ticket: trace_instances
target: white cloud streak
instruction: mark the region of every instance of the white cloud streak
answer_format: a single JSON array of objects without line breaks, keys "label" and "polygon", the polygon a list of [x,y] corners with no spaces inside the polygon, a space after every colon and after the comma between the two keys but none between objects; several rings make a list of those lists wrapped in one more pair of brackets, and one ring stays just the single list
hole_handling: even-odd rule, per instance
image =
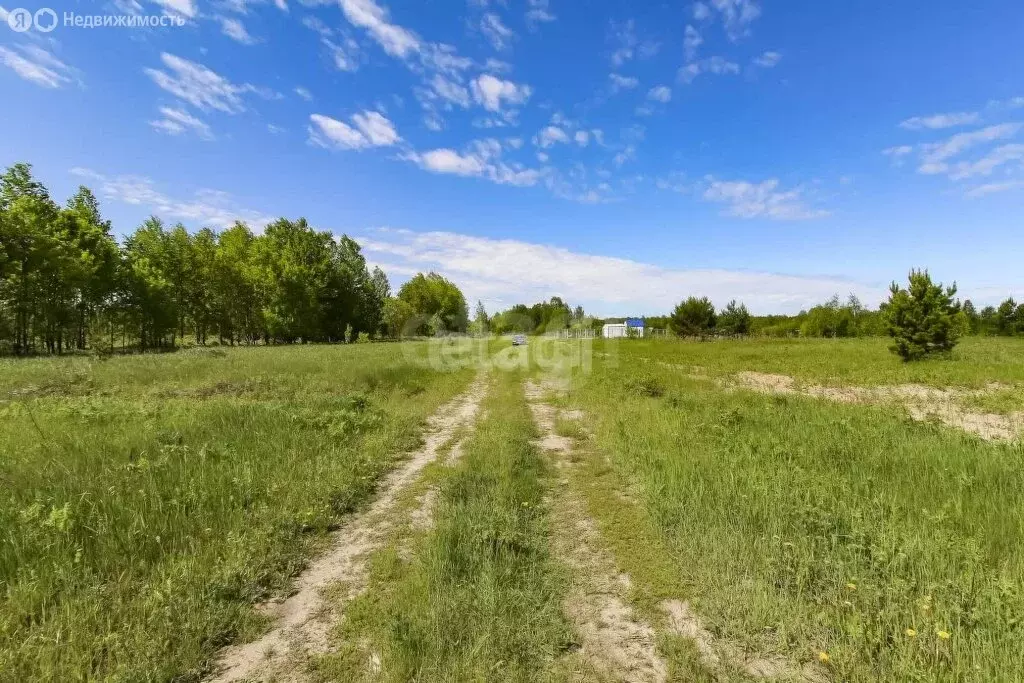
[{"label": "white cloud streak", "polygon": [[672,91],[668,86],[662,85],[652,88],[648,93],[648,99],[662,103],[666,103],[670,101],[672,96]]},{"label": "white cloud streak", "polygon": [[76,71],[44,49],[34,44],[16,46],[16,51],[0,45],[0,63],[11,69],[20,77],[25,80],[46,88],[57,89],[69,83],[78,82]]},{"label": "white cloud streak", "polygon": [[474,99],[487,110],[493,112],[502,112],[504,104],[514,108],[525,103],[533,92],[529,85],[520,85],[513,82],[499,78],[490,74],[483,74],[471,82],[471,87]]},{"label": "white cloud streak", "polygon": [[769,179],[759,183],[754,183],[747,181],[720,181],[711,176],[705,176],[706,185],[702,195],[705,201],[727,204],[726,215],[744,218],[767,218],[777,220],[805,220],[819,218],[829,215],[828,211],[808,206],[801,187],[781,191],[779,179]]},{"label": "white cloud streak", "polygon": [[513,31],[503,24],[500,17],[494,13],[485,13],[481,19],[480,24],[480,30],[489,41],[495,50],[502,51],[510,47],[511,43],[515,36]]},{"label": "white cloud streak", "polygon": [[70,172],[74,175],[95,184],[99,195],[107,199],[131,205],[145,207],[147,211],[164,219],[182,221],[194,227],[208,226],[221,229],[229,227],[236,221],[243,221],[255,230],[259,230],[274,219],[270,216],[257,211],[239,208],[226,193],[214,190],[199,190],[192,199],[175,199],[157,190],[153,181],[147,177],[127,175],[108,176],[86,168],[73,168]]},{"label": "white cloud streak", "polygon": [[922,117],[918,116],[907,119],[901,122],[899,127],[909,130],[933,130],[974,124],[980,121],[980,114],[976,112],[957,112],[955,113],[945,113]]},{"label": "white cloud streak", "polygon": [[168,53],[161,53],[161,60],[168,71],[150,68],[143,70],[159,87],[186,102],[203,111],[215,110],[231,114],[238,114],[246,110],[242,95],[249,93],[255,93],[265,97],[273,96],[266,91],[249,84],[235,85],[205,66]]},{"label": "white cloud streak", "polygon": [[923,152],[918,171],[923,174],[937,174],[949,172],[950,168],[948,161],[970,149],[989,142],[1014,136],[1022,127],[1022,123],[1003,123],[968,132],[956,134],[943,141],[923,145]]},{"label": "white cloud streak", "polygon": [[310,144],[330,149],[359,150],[371,147],[384,147],[396,145],[401,139],[390,120],[378,112],[372,111],[366,111],[351,116],[353,126],[325,115],[315,114],[310,115],[311,124],[308,128]]},{"label": "white cloud streak", "polygon": [[418,271],[437,270],[457,283],[471,300],[480,299],[488,302],[491,311],[518,303],[533,303],[557,295],[575,304],[582,303],[589,312],[599,315],[666,314],[677,302],[688,295],[709,296],[720,308],[733,298],[744,302],[754,313],[794,313],[825,301],[834,294],[854,293],[871,305],[885,297],[885,289],[840,278],[795,276],[759,272],[661,267],[628,259],[575,252],[561,247],[511,240],[496,240],[448,232],[418,232],[377,228],[357,237],[369,260],[383,264],[386,270],[410,275]]},{"label": "white cloud streak", "polygon": [[191,115],[183,108],[160,107],[161,118],[150,122],[151,126],[159,132],[177,136],[191,131],[201,138],[207,140],[212,140],[213,136],[210,126],[201,120]]}]

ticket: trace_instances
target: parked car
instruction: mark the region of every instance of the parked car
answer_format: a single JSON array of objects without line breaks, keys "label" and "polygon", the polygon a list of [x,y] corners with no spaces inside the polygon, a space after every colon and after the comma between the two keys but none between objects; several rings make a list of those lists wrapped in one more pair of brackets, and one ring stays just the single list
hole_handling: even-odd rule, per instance
[{"label": "parked car", "polygon": [[512,341],[512,345],[515,346],[526,345],[527,341],[525,335],[521,334],[513,335]]}]

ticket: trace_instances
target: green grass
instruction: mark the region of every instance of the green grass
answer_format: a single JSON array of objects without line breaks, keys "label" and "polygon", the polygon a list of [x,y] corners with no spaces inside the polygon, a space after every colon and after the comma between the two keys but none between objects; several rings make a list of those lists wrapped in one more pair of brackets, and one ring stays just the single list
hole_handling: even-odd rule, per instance
[{"label": "green grass", "polygon": [[[559,609],[563,580],[548,548],[548,520],[544,499],[548,476],[542,457],[533,444],[535,429],[522,392],[519,373],[496,373],[495,382],[481,409],[488,415],[465,443],[463,458],[454,470],[441,474],[433,529],[414,538],[406,561],[397,542],[375,559],[370,590],[349,606],[338,640],[342,651],[319,662],[320,675],[326,680],[533,681],[549,679],[551,663],[570,642],[570,634]],[[381,674],[373,676],[367,668],[368,649],[380,654]]]},{"label": "green grass", "polygon": [[[559,419],[555,431],[580,441],[570,476],[632,585],[632,603],[657,627],[664,598],[688,599],[716,637],[749,652],[807,662],[827,651],[835,680],[1005,680],[1024,668],[1024,445],[986,442],[941,425],[911,421],[901,409],[723,389],[711,380],[748,369],[831,385],[922,384],[1001,388],[959,401],[972,410],[1009,413],[1024,407],[1024,340],[966,338],[950,358],[904,364],[886,350],[885,340],[626,341],[587,343],[531,339],[526,349],[498,341],[202,349],[100,360],[84,356],[0,362],[0,680],[198,680],[221,645],[254,636],[266,625],[251,604],[283,590],[333,528],[365,503],[398,454],[416,446],[425,416],[466,387],[481,359],[492,365],[492,387],[456,468],[433,465],[408,493],[407,509],[428,486],[438,487],[434,525],[429,531],[398,527],[390,544],[373,559],[370,589],[348,606],[336,636],[340,651],[316,661],[314,673],[329,681],[369,678],[368,653],[377,653],[384,680],[560,680],[573,674],[559,664],[575,639],[560,610],[568,571],[551,553],[547,496],[551,480],[521,388],[525,372],[575,373],[566,405],[584,410],[582,420]],[[658,642],[674,680],[710,680],[737,673],[707,671],[691,642],[662,633]]]},{"label": "green grass", "polygon": [[800,380],[829,385],[872,385],[918,383],[936,386],[979,387],[994,381],[1024,386],[1024,338],[967,337],[963,339],[949,357],[906,363],[887,350],[889,340],[882,338],[837,339],[760,339],[707,341],[645,340],[598,340],[594,351],[605,362],[614,360],[624,367],[633,363],[660,362],[699,367],[713,377],[748,370],[788,375]]},{"label": "green grass", "polygon": [[[748,650],[811,662],[822,651],[829,653],[831,674],[842,680],[1004,680],[1009,672],[1024,670],[1024,446],[995,445],[937,425],[912,422],[889,408],[837,404],[800,397],[723,391],[707,383],[645,363],[637,382],[637,364],[622,359],[647,352],[659,359],[670,356],[717,369],[755,369],[797,374],[795,361],[782,354],[789,347],[796,358],[817,357],[803,372],[816,379],[840,374],[866,382],[907,380],[906,373],[950,383],[1015,379],[1016,364],[1002,360],[999,371],[982,378],[981,356],[943,367],[943,377],[908,369],[902,378],[885,379],[880,373],[888,359],[876,358],[859,369],[845,360],[829,361],[816,344],[622,344],[617,367],[598,361],[592,374],[577,376],[569,403],[585,410],[595,435],[595,453],[585,471],[591,491],[590,511],[601,523],[622,565],[634,576],[638,604],[650,610],[664,596],[690,600],[714,632]],[[617,490],[627,491],[636,504],[607,505]]]},{"label": "green grass", "polygon": [[420,363],[426,345],[384,344],[209,350],[97,360],[81,357],[2,363],[0,375],[0,557],[0,678],[10,680],[155,680],[200,678],[217,647],[262,628],[250,604],[284,587],[333,526],[364,502],[397,455],[416,445],[423,418],[467,385],[471,369],[439,373]]},{"label": "green grass", "polygon": [[1008,415],[1013,413],[1024,412],[1024,385],[1010,388],[999,388],[983,394],[963,397],[957,400],[965,409],[978,412]]}]

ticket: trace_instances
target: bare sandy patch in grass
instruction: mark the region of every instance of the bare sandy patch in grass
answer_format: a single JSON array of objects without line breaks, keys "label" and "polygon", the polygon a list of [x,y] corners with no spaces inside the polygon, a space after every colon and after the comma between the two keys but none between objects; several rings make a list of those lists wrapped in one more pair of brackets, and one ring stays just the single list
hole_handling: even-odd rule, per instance
[{"label": "bare sandy patch in grass", "polygon": [[[275,617],[273,627],[257,641],[225,648],[217,662],[218,673],[212,680],[216,682],[247,680],[298,680],[302,678],[298,664],[311,655],[328,652],[331,623],[339,617],[322,593],[335,586],[345,587],[340,603],[347,602],[364,590],[367,584],[369,555],[382,546],[395,523],[394,516],[402,492],[410,486],[427,466],[441,455],[442,448],[460,428],[473,423],[486,390],[486,380],[481,375],[467,392],[441,408],[429,419],[423,446],[412,454],[383,480],[378,495],[365,512],[355,516],[333,535],[329,552],[313,561],[295,581],[295,592],[282,601],[268,603],[257,608]],[[429,512],[421,515],[429,519]]]},{"label": "bare sandy patch in grass", "polygon": [[667,617],[669,630],[673,633],[688,639],[694,643],[704,663],[711,671],[718,671],[725,667],[739,670],[751,678],[765,680],[777,680],[804,681],[808,683],[815,683],[828,680],[827,676],[813,665],[808,664],[798,668],[787,658],[781,655],[769,656],[753,656],[745,655],[737,648],[731,644],[719,642],[710,631],[706,629],[698,615],[693,612],[687,602],[676,600],[666,600],[660,606]]},{"label": "bare sandy patch in grass", "polygon": [[734,379],[737,386],[764,393],[809,396],[844,403],[862,403],[867,404],[898,403],[904,406],[912,418],[919,421],[935,419],[946,425],[978,436],[986,440],[1012,440],[1024,433],[1024,412],[1016,412],[1005,415],[975,412],[967,409],[960,403],[964,398],[982,396],[1004,389],[1004,385],[993,383],[979,389],[936,388],[916,384],[867,387],[833,387],[810,384],[798,384],[794,378],[784,375],[746,371],[735,374]]}]

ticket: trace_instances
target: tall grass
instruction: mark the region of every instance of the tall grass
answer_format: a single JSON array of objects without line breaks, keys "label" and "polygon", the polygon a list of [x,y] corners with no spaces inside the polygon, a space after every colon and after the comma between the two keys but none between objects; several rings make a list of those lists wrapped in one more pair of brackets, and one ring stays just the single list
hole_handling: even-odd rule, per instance
[{"label": "tall grass", "polygon": [[423,418],[465,386],[472,371],[437,373],[420,364],[400,345],[360,345],[351,347],[305,347],[244,349],[119,358],[100,363],[84,358],[36,360],[4,364],[0,412],[0,678],[11,680],[155,680],[200,678],[216,648],[261,626],[250,604],[284,586],[335,523],[361,505],[396,455],[415,445]]},{"label": "tall grass", "polygon": [[[561,579],[548,547],[548,520],[544,499],[548,476],[542,458],[531,441],[536,434],[517,373],[498,373],[494,388],[482,407],[486,415],[465,445],[462,460],[454,471],[442,477],[432,530],[414,540],[409,561],[394,547],[377,560],[371,590],[350,606],[339,637],[343,654],[321,661],[321,674],[328,680],[457,681],[535,681],[545,679],[556,655],[569,643],[570,635],[560,611]],[[369,647],[379,654],[380,673],[368,669],[362,647]]]},{"label": "tall grass", "polygon": [[[670,370],[641,371],[646,381],[635,381],[636,365],[598,363],[593,374],[579,378],[573,398],[593,418],[600,463],[607,457],[616,476],[626,485],[645,514],[636,516],[664,549],[657,568],[672,567],[673,583],[719,633],[755,651],[784,653],[806,661],[826,652],[832,672],[842,680],[1011,680],[1024,670],[1024,448],[1020,445],[994,445],[940,426],[912,422],[881,407],[839,405],[808,398],[725,391]],[[590,506],[596,516],[614,516],[606,504]],[[620,551],[629,548],[629,537],[618,539]]]}]

